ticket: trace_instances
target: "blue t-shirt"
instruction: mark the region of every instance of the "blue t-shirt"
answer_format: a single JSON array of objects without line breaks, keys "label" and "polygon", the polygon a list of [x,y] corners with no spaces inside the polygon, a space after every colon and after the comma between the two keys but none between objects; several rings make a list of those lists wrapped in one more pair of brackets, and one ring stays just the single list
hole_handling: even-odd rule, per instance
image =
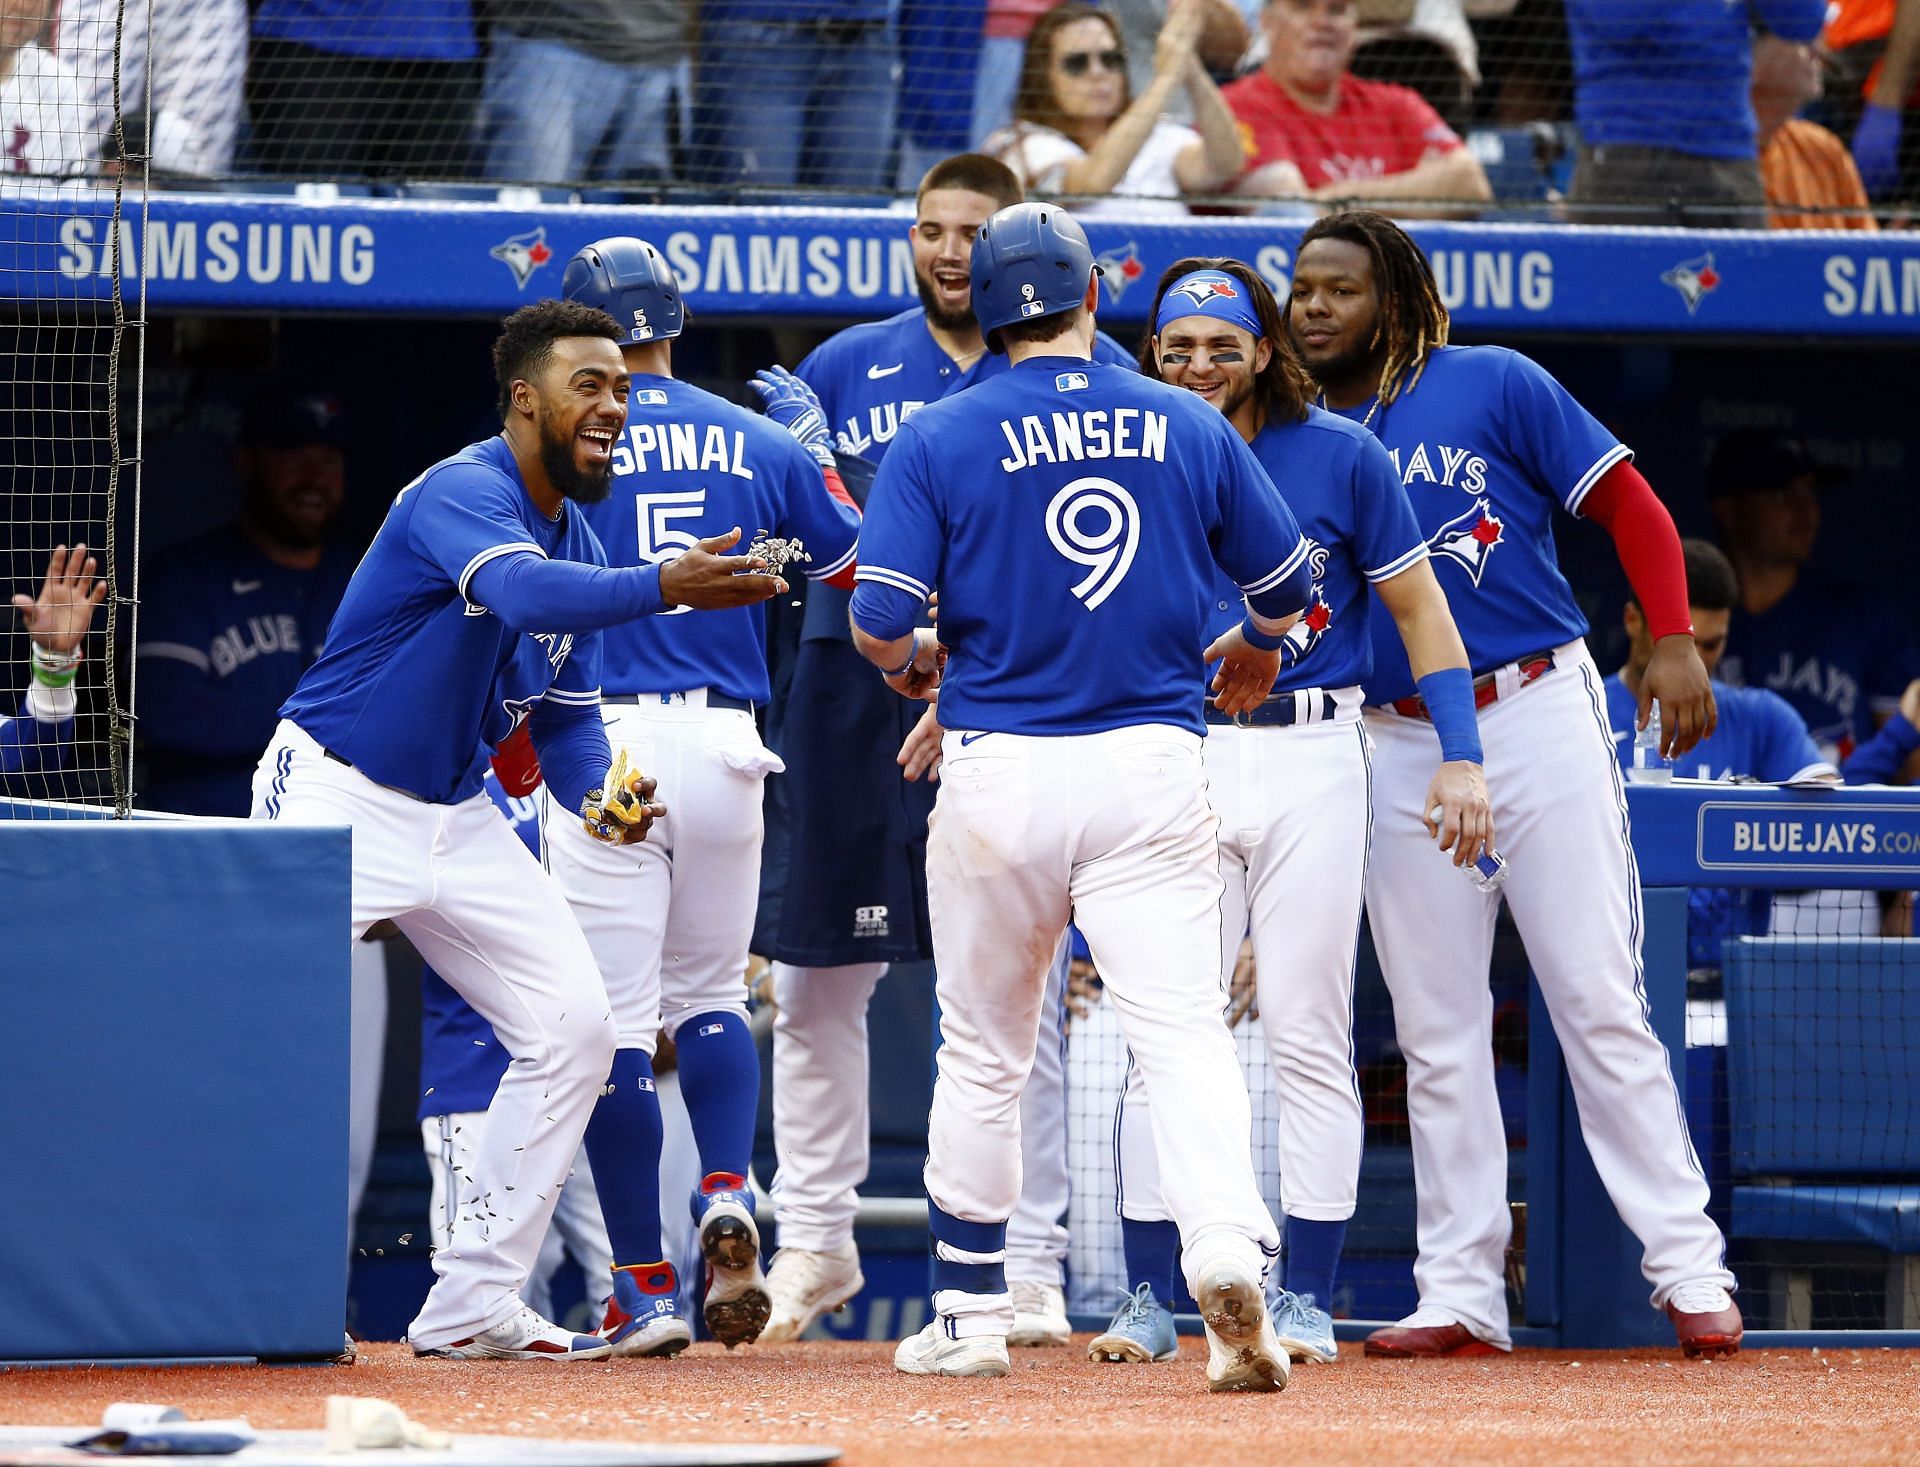
[{"label": "blue t-shirt", "polygon": [[139,732],[146,751],[147,778],[139,793],[141,808],[196,815],[244,817],[250,807],[253,769],[273,734],[282,705],[322,649],[328,625],[354,570],[355,557],[342,546],[329,546],[313,570],[290,569],[269,558],[238,525],[227,525],[163,551],[141,574],[141,635],[138,648]]},{"label": "blue t-shirt", "polygon": [[1751,30],[1757,25],[1790,41],[1812,42],[1824,24],[1828,0],[1568,0],[1566,14],[1575,72],[1575,112],[1584,143],[1592,147],[1634,145],[1711,157],[1754,159],[1758,126],[1749,97],[1751,74]]},{"label": "blue t-shirt", "polygon": [[[1292,597],[1288,612],[1305,604],[1307,547],[1285,501],[1225,417],[1194,395],[1117,367],[1061,356],[1036,356],[959,396],[924,407],[901,425],[869,498],[857,581],[922,601],[940,592],[940,639],[952,650],[941,692],[942,724],[951,729],[1045,735],[1083,734],[1150,722],[1204,729],[1195,691],[1218,568],[1253,598]],[[856,593],[856,609],[879,602]]]},{"label": "blue t-shirt", "polygon": [[[923,307],[914,307],[882,320],[858,324],[836,334],[803,359],[795,371],[819,397],[838,451],[880,463],[903,421],[919,409],[965,388],[1003,375],[1011,364],[1006,356],[985,352],[962,370],[931,335]],[[808,590],[802,635],[805,640],[849,641],[848,592],[816,585]],[[1137,362],[1110,337],[1096,334],[1095,360],[1137,369]]]},{"label": "blue t-shirt", "polygon": [[450,62],[474,60],[479,54],[470,0],[260,0],[252,28],[256,37],[296,43],[330,54],[413,61]]},{"label": "blue t-shirt", "polygon": [[543,699],[580,706],[599,704],[601,633],[518,632],[468,597],[469,583],[480,566],[506,555],[529,554],[605,567],[605,553],[574,504],[566,504],[557,520],[548,521],[529,496],[505,439],[496,435],[438,462],[400,492],[351,581],[328,633],[327,647],[280,711],[326,748],[342,756],[369,778],[436,803],[454,803],[478,793],[490,754]]},{"label": "blue t-shirt", "polygon": [[[422,1092],[417,1119],[487,1109],[511,1058],[488,1023],[430,966],[422,970],[422,1004],[420,1083]],[[508,796],[490,769],[484,778],[484,789],[531,853],[539,854],[538,792],[522,797]]]},{"label": "blue t-shirt", "polygon": [[1765,688],[1780,695],[1799,713],[1826,756],[1837,763],[1874,735],[1876,719],[1892,716],[1907,685],[1920,674],[1920,661],[1912,639],[1868,592],[1812,571],[1802,571],[1789,593],[1765,613],[1754,615],[1737,606],[1731,618],[1727,650],[1718,671],[1727,682]]},{"label": "blue t-shirt", "polygon": [[[1250,449],[1285,498],[1307,540],[1312,583],[1305,612],[1285,636],[1276,693],[1314,687],[1333,689],[1365,684],[1372,670],[1367,585],[1405,572],[1429,554],[1390,458],[1368,431],[1336,415],[1312,407],[1304,421],[1270,424],[1254,437]],[[1223,577],[1217,579],[1209,636],[1218,636],[1240,620],[1245,610],[1237,587]]]},{"label": "blue t-shirt", "polygon": [[[1587,624],[1557,563],[1552,526],[1556,505],[1574,513],[1598,478],[1630,453],[1538,364],[1503,347],[1442,347],[1431,355],[1415,387],[1384,408],[1368,402],[1341,414],[1369,424],[1394,460],[1476,675],[1585,635]],[[1374,675],[1366,691],[1372,704],[1387,704],[1416,691],[1407,656],[1391,616],[1376,602],[1372,616]]]},{"label": "blue t-shirt", "polygon": [[[784,428],[762,416],[676,379],[643,374],[633,378],[626,429],[613,454],[614,483],[611,496],[583,513],[615,565],[658,564],[694,547],[697,541],[741,527],[741,554],[759,530],[800,540],[811,559],[788,567],[815,581],[844,571],[855,557],[859,512],[828,494],[819,466]],[[769,701],[765,643],[766,608],[754,606],[684,615],[686,606],[604,631],[603,685],[608,693],[667,693],[705,687],[760,705]]]}]

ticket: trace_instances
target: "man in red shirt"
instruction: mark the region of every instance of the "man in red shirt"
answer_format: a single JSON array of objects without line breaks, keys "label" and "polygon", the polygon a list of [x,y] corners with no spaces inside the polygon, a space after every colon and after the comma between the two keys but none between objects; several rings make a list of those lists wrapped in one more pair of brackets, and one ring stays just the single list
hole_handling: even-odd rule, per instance
[{"label": "man in red shirt", "polygon": [[1348,72],[1358,30],[1355,0],[1269,0],[1260,17],[1268,51],[1261,70],[1224,88],[1224,96],[1240,123],[1252,158],[1235,191],[1252,196],[1374,201],[1387,208],[1395,200],[1490,200],[1492,196],[1484,171],[1456,133],[1410,88],[1359,79]]}]

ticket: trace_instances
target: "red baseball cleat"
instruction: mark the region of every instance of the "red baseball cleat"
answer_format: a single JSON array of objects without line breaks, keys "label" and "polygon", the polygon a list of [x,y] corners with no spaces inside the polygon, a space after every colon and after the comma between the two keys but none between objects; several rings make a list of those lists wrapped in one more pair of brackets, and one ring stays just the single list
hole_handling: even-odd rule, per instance
[{"label": "red baseball cleat", "polygon": [[[1394,1359],[1483,1357],[1504,1353],[1500,1348],[1479,1338],[1460,1323],[1417,1324],[1405,1322],[1378,1330],[1369,1335],[1364,1344],[1364,1355]],[[1417,1312],[1409,1320],[1419,1319]]]},{"label": "red baseball cleat", "polygon": [[1714,1282],[1681,1284],[1668,1299],[1664,1309],[1674,1324],[1678,1342],[1688,1358],[1728,1356],[1738,1353],[1743,1336],[1743,1321],[1740,1311],[1727,1290]]}]

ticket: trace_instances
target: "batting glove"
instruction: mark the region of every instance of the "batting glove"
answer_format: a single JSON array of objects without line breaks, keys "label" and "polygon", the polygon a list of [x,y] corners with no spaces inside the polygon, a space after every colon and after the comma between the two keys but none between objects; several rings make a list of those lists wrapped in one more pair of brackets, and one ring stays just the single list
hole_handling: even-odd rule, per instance
[{"label": "batting glove", "polygon": [[1864,107],[1852,141],[1852,154],[1868,195],[1877,197],[1890,192],[1899,182],[1899,151],[1903,120],[1903,110],[1869,103]]},{"label": "batting glove", "polygon": [[832,434],[827,426],[823,408],[817,396],[807,384],[782,367],[776,366],[758,372],[748,385],[762,397],[766,415],[783,426],[824,469],[835,465]]},{"label": "batting glove", "polygon": [[643,841],[653,818],[664,811],[650,800],[655,782],[636,769],[628,770],[625,750],[617,752],[607,775],[604,788],[589,791],[583,801],[580,813],[587,833],[598,840],[615,846]]}]

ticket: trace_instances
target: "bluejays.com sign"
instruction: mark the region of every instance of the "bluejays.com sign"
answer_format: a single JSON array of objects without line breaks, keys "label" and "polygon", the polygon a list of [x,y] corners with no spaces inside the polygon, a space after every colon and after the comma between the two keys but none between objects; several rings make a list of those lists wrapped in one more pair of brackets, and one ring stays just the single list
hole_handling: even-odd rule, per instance
[{"label": "bluejays.com sign", "polygon": [[1828,803],[1823,800],[1806,808],[1757,807],[1749,804],[1703,802],[1697,813],[1697,861],[1704,871],[1768,870],[1811,875],[1869,871],[1893,874],[1920,873],[1920,808],[1875,804]]}]

